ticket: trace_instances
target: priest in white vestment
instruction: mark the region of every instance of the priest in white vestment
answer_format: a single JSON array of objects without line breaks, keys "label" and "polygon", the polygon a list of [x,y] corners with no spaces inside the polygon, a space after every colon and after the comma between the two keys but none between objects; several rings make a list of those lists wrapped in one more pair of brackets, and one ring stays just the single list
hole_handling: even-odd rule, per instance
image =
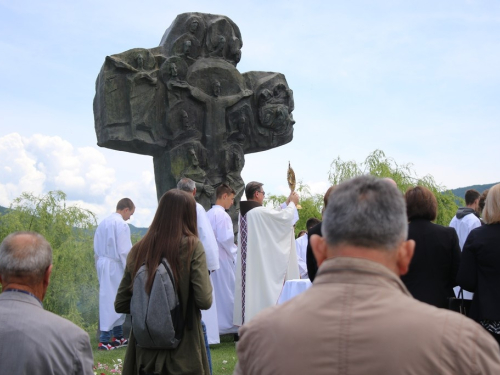
[{"label": "priest in white vestment", "polygon": [[255,182],[249,182],[244,190],[248,201],[240,201],[240,209],[236,274],[233,324],[240,326],[249,321],[258,313],[264,309],[276,304],[284,284],[285,280],[300,278],[297,259],[293,226],[298,196],[294,191],[287,200],[287,207],[279,210],[262,206],[265,194],[261,183]]},{"label": "priest in white vestment", "polygon": [[99,322],[100,336],[98,350],[111,350],[127,344],[127,340],[123,336],[122,326],[125,320],[125,314],[120,314],[115,312],[114,302],[125,268],[127,255],[132,247],[130,229],[126,222],[134,213],[135,207],[132,201],[128,198],[123,198],[118,202],[115,213],[105,218],[97,227],[94,238],[94,247],[95,261],[99,284]]},{"label": "priest in white vestment", "polygon": [[[207,213],[202,205],[196,202],[198,236],[203,246],[205,251],[208,270],[210,273],[210,279],[213,287],[213,275],[219,268],[218,246],[209,220],[208,221]],[[201,310],[202,316],[202,320],[206,327],[209,344],[220,344],[220,339],[218,325],[216,296],[213,288],[212,289],[212,306],[207,310]],[[188,178],[183,178],[177,183],[177,189],[191,193],[195,197],[197,191],[195,182]]]},{"label": "priest in white vestment", "polygon": [[238,332],[238,327],[233,324],[235,274],[237,247],[234,240],[233,224],[229,214],[225,211],[230,208],[234,202],[235,190],[225,184],[221,184],[216,191],[216,203],[207,213],[210,222],[218,245],[220,269],[214,274],[212,279],[217,301],[217,312],[220,334],[233,334]]}]

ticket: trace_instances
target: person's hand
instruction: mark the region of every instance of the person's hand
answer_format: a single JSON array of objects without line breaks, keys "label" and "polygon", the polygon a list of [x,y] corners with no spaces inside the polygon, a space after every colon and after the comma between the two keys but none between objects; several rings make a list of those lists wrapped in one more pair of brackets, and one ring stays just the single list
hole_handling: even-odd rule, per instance
[{"label": "person's hand", "polygon": [[297,205],[299,201],[299,197],[297,193],[296,192],[292,192],[288,198],[288,203],[291,202],[292,202],[296,205]]}]

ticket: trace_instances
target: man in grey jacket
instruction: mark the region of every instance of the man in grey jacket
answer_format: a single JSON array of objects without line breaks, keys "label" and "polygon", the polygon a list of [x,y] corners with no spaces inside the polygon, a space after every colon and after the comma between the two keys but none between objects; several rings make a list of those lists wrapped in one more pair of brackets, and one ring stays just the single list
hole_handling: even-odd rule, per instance
[{"label": "man in grey jacket", "polygon": [[240,329],[240,339],[237,351],[239,361],[234,374],[262,375],[330,374],[496,374],[500,373],[500,350],[494,339],[479,325],[462,315],[414,300],[399,277],[408,271],[415,245],[414,241],[407,239],[407,222],[405,202],[397,188],[386,181],[370,176],[361,176],[343,183],[330,195],[322,226],[323,237],[314,235],[310,238],[314,254],[320,266],[313,285],[310,289],[286,303],[266,310]]},{"label": "man in grey jacket", "polygon": [[18,232],[8,235],[0,245],[0,282],[2,286],[2,294],[0,294],[0,373],[9,375],[36,374],[74,374],[93,375],[93,358],[88,334],[71,322],[43,309],[42,302],[46,292],[52,270],[52,250],[48,242],[39,234],[32,232]]}]

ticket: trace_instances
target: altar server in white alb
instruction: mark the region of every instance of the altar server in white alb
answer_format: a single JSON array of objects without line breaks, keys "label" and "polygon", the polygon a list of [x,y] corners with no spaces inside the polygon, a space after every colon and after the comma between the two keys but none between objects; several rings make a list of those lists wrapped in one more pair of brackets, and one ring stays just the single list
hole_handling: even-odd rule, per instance
[{"label": "altar server in white alb", "polygon": [[[213,281],[212,276],[219,267],[218,246],[211,226],[207,216],[207,213],[202,205],[196,202],[198,236],[203,245],[205,251],[208,270],[211,276],[210,278],[213,286]],[[206,325],[206,331],[208,338],[208,344],[216,344],[220,343],[220,340],[218,328],[217,307],[216,296],[214,290],[212,292],[212,305],[209,310],[202,310],[202,325]],[[177,185],[177,189],[191,193],[195,198],[197,193],[196,184],[192,179],[186,178],[182,178]],[[210,361],[210,353],[207,347],[207,352],[209,356],[209,363]]]},{"label": "altar server in white alb", "polygon": [[234,239],[233,224],[231,218],[226,211],[231,207],[234,201],[235,192],[232,188],[225,184],[221,184],[216,191],[216,204],[206,213],[209,219],[218,245],[220,269],[214,273],[212,279],[217,301],[217,311],[219,327],[219,332],[221,335],[226,334],[237,333],[238,327],[233,324],[234,297],[235,281],[235,273],[237,249]]},{"label": "altar server in white alb", "polygon": [[296,239],[296,249],[298,261],[300,275],[302,280],[308,278],[308,272],[306,260],[307,247],[308,243],[308,232],[311,228],[320,223],[320,220],[316,218],[309,218],[306,223],[307,232],[302,236]]},{"label": "altar server in white alb", "polygon": [[99,225],[96,230],[94,240],[94,249],[97,273],[99,282],[99,311],[100,341],[98,346],[98,350],[110,350],[127,345],[127,340],[123,336],[123,332],[122,325],[125,320],[125,315],[116,313],[114,306],[115,299],[125,268],[127,256],[132,246],[131,240],[130,229],[126,222],[135,213],[135,207],[132,201],[128,198],[123,198],[118,203],[116,207],[116,212],[104,219]]},{"label": "altar server in white alb", "polygon": [[287,200],[287,207],[279,210],[262,206],[265,195],[262,183],[253,181],[247,184],[245,191],[247,201],[240,202],[240,210],[235,292],[234,303],[234,324],[240,326],[248,322],[258,313],[267,307],[275,305],[281,292],[285,280],[300,278],[297,259],[293,226],[297,203],[299,199],[297,193],[293,192]]}]

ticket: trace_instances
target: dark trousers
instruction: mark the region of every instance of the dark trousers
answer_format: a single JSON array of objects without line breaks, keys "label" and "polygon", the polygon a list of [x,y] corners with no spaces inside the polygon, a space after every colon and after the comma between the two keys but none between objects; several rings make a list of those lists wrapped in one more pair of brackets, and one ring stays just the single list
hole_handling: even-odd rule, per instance
[{"label": "dark trousers", "polygon": [[487,330],[487,332],[489,332],[496,341],[498,344],[500,348],[500,334],[496,334],[492,332]]}]

